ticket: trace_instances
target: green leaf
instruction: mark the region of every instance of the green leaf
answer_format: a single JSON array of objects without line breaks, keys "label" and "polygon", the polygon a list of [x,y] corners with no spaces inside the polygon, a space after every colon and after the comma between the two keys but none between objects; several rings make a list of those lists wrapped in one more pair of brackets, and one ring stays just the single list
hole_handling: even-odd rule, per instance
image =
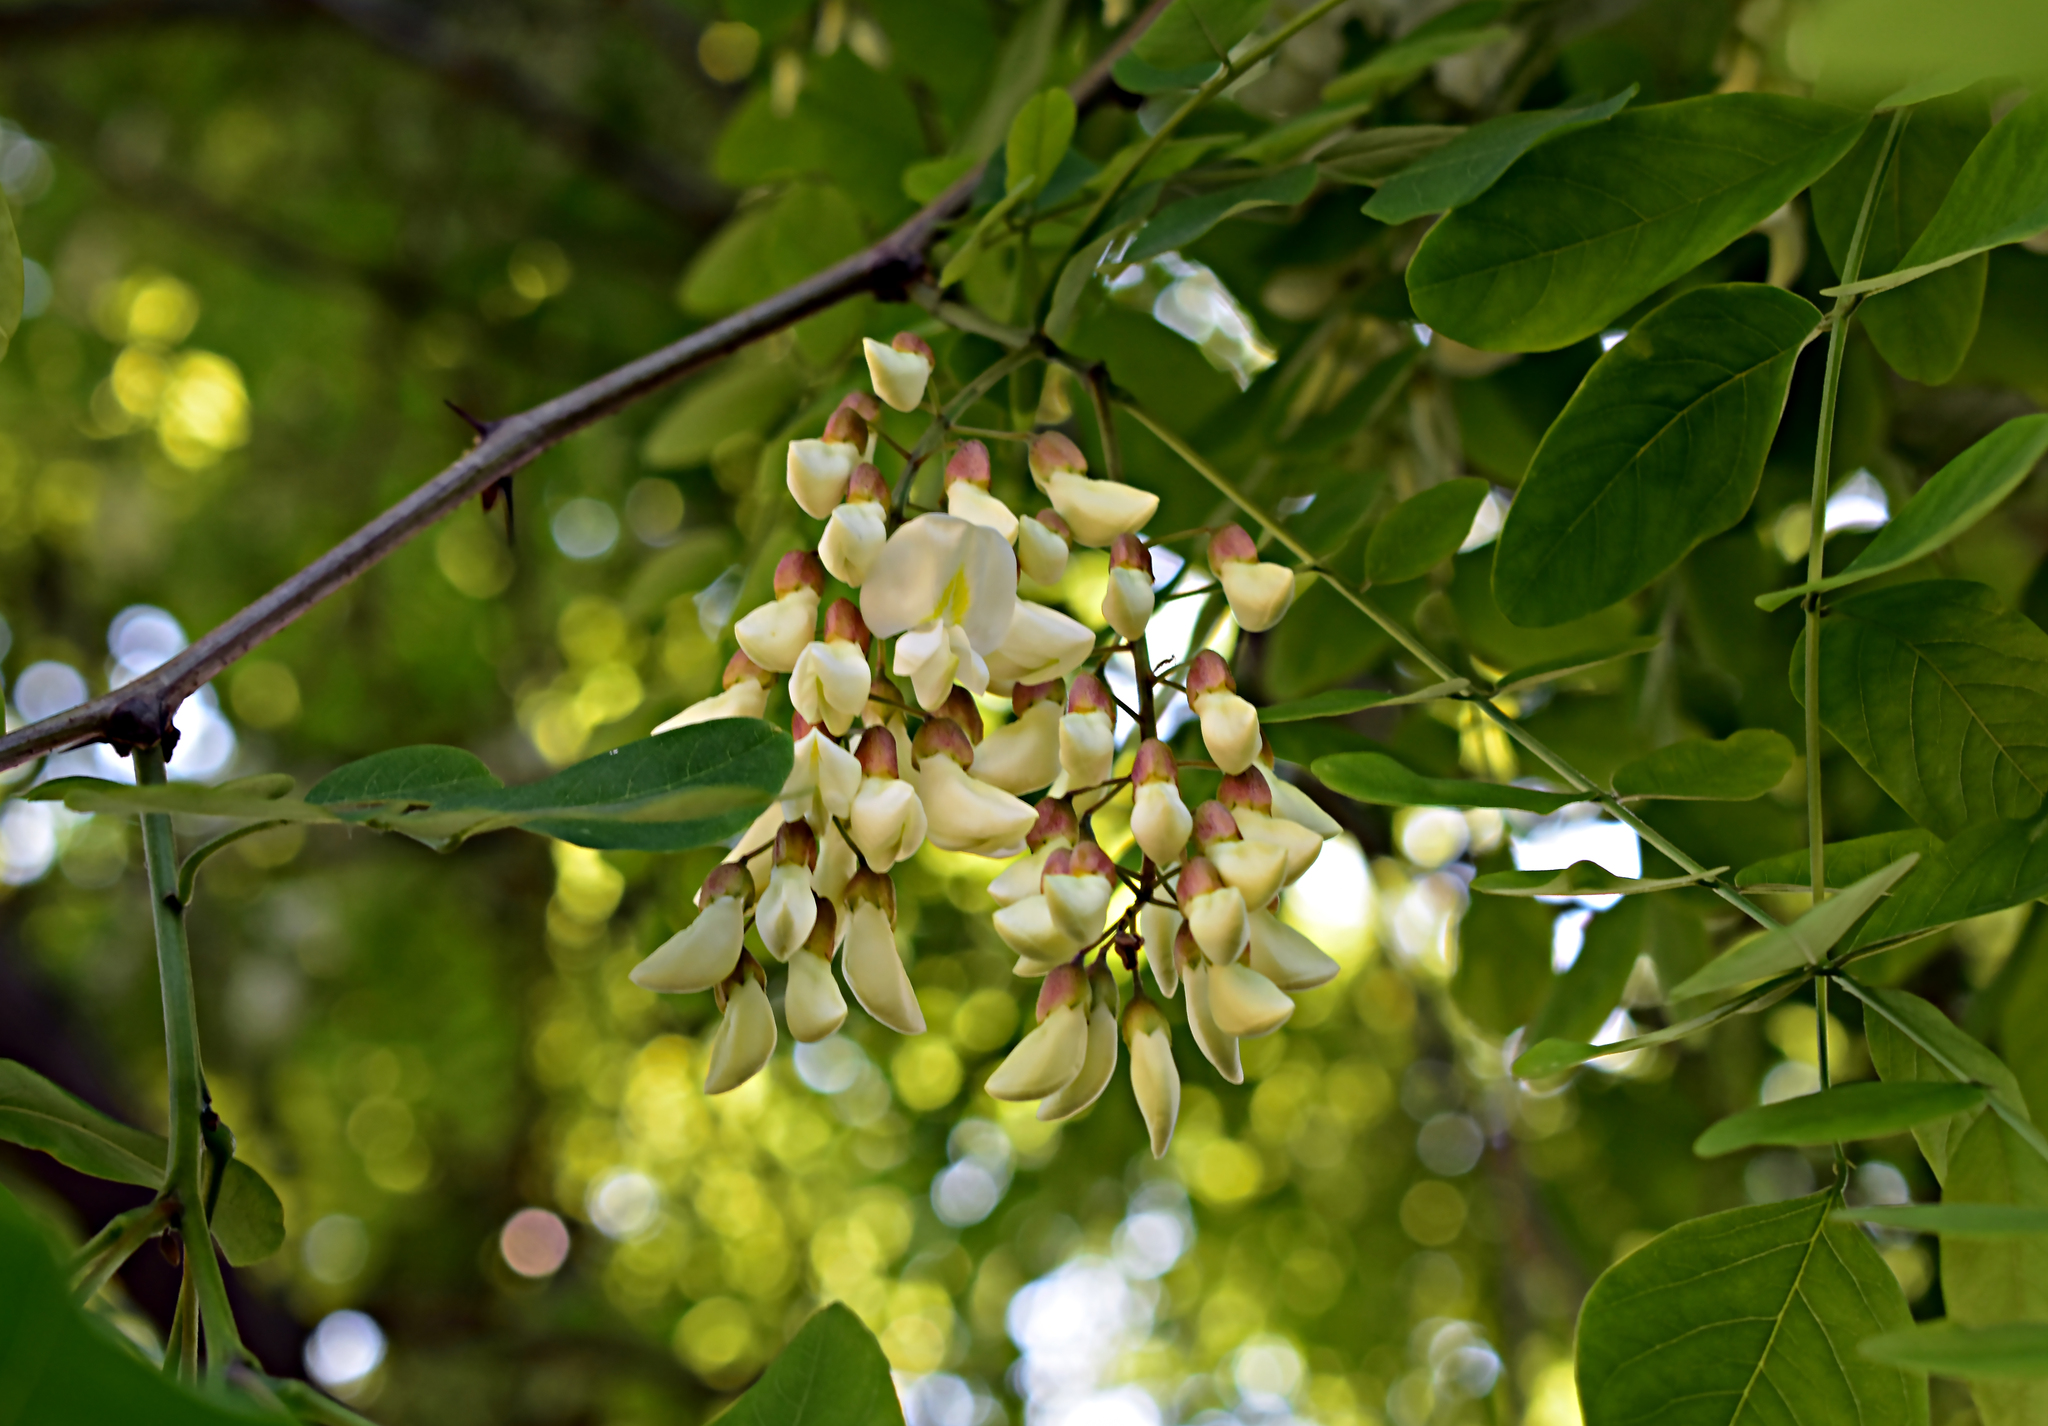
[{"label": "green leaf", "polygon": [[0,195],[0,360],[4,358],[23,314],[25,298],[25,271],[17,234],[5,195]]},{"label": "green leaf", "polygon": [[1560,1040],[1582,1043],[1599,1030],[1619,1002],[1640,955],[1644,952],[1650,931],[1653,900],[1627,899],[1593,917],[1587,926],[1579,953],[1567,970],[1554,977],[1552,991],[1526,1033],[1526,1042],[1532,1046]]},{"label": "green leaf", "polygon": [[[1817,310],[1796,295],[1764,285],[1736,284],[1692,289],[1656,310],[1599,359],[1538,446],[1500,535],[1492,580],[1501,609],[1519,626],[1557,625],[1617,602],[1671,568],[1699,543],[1736,523],[1750,507],[1778,424],[1797,355],[1818,324]],[[1453,213],[1435,231],[1459,220]]]},{"label": "green leaf", "polygon": [[1921,932],[1983,916],[2048,895],[2048,844],[2039,818],[2032,821],[1997,821],[1975,824],[1939,846],[1859,930],[1852,945],[1858,947],[1897,942]]},{"label": "green leaf", "polygon": [[[1643,879],[1618,876],[1593,862],[1581,860],[1562,870],[1517,870],[1486,873],[1474,879],[1471,890],[1497,895],[1526,897],[1547,896],[1568,897],[1617,894],[1626,895],[1656,892],[1697,884],[1702,878],[1688,875],[1669,878]],[[1705,874],[1712,877],[1728,870],[1723,866]]]},{"label": "green leaf", "polygon": [[1715,1157],[1761,1145],[1815,1145],[1896,1135],[1927,1121],[1973,1110],[1984,1102],[1985,1092],[1979,1085],[1863,1082],[1829,1088],[1738,1113],[1715,1123],[1694,1141],[1694,1153],[1701,1157]]},{"label": "green leaf", "polygon": [[[1941,849],[1941,840],[1926,829],[1915,828],[1825,844],[1825,872],[1831,889],[1838,889],[1889,865],[1911,852],[1920,854],[1924,861],[1917,874],[1926,875],[1926,861]],[[1735,873],[1735,884],[1741,888],[1785,887],[1791,889],[1809,888],[1810,853],[1804,848],[1752,863]],[[1899,892],[1903,896],[1909,893],[1911,881]]]},{"label": "green leaf", "polygon": [[904,1421],[887,1360],[872,1334],[844,1303],[832,1302],[813,1315],[756,1383],[719,1419],[731,1426],[901,1426]]},{"label": "green leaf", "polygon": [[1796,755],[1790,740],[1776,731],[1744,728],[1718,742],[1695,738],[1668,745],[1622,766],[1614,775],[1613,788],[1621,796],[1739,801],[1760,797],[1778,785],[1790,770]]},{"label": "green leaf", "polygon": [[1321,106],[1288,119],[1230,152],[1231,159],[1263,166],[1277,164],[1308,151],[1361,118],[1372,106],[1362,104]]},{"label": "green leaf", "polygon": [[442,805],[477,805],[504,791],[504,785],[472,752],[445,745],[417,745],[382,751],[338,768],[316,783],[307,794],[307,802],[337,808],[337,814],[346,820],[367,821],[375,810]]},{"label": "green leaf", "polygon": [[2012,1322],[1977,1328],[1963,1327],[1950,1320],[1939,1320],[1867,1338],[1858,1344],[1858,1351],[1869,1360],[1904,1370],[1965,1379],[2048,1379],[2048,1322]]},{"label": "green leaf", "polygon": [[1755,1005],[1739,999],[1726,1002],[1700,1015],[1646,1034],[1596,1045],[1564,1038],[1545,1038],[1517,1058],[1512,1071],[1523,1079],[1540,1079],[1559,1074],[1588,1060],[1648,1048],[1684,1038],[1746,1009],[1760,1009],[1796,988],[1796,982],[1787,980],[1782,987],[1759,996]]},{"label": "green leaf", "polygon": [[1556,909],[1527,899],[1480,898],[1469,906],[1457,927],[1459,953],[1449,988],[1452,1000],[1470,1023],[1496,1040],[1504,1039],[1535,1015],[1548,989]]},{"label": "green leaf", "polygon": [[[2048,1238],[2028,1237],[2014,1241],[1946,1240],[1941,1251],[1941,1290],[1949,1322],[1959,1328],[1994,1330],[2014,1322],[2048,1323]],[[1959,1201],[2036,1209],[2048,1208],[2048,1167],[2037,1145],[2030,1145],[2019,1127],[2000,1116],[1981,1115],[1962,1136],[1951,1157],[1944,1195]],[[1973,1383],[1972,1393],[1985,1426],[2028,1426],[2048,1419],[2048,1381]],[[2034,1377],[2048,1377],[2048,1372],[2037,1368]]]},{"label": "green leaf", "polygon": [[247,820],[279,820],[299,822],[334,821],[331,812],[302,800],[269,795],[270,782],[252,789],[245,780],[212,786],[193,783],[168,783],[145,787],[90,777],[69,777],[41,783],[21,795],[27,801],[60,801],[73,811],[133,815],[156,812]]},{"label": "green leaf", "polygon": [[1147,96],[1156,94],[1197,89],[1214,77],[1219,63],[1213,58],[1181,67],[1163,69],[1150,64],[1135,53],[1127,53],[1117,60],[1112,69],[1112,76],[1119,87],[1132,94]]},{"label": "green leaf", "polygon": [[1044,324],[1045,333],[1057,343],[1070,339],[1080,319],[1080,306],[1109,249],[1126,235],[1125,227],[1115,227],[1081,247],[1068,259],[1057,280]]},{"label": "green leaf", "polygon": [[0,1297],[0,1381],[6,1382],[5,1420],[11,1423],[147,1423],[151,1426],[248,1426],[280,1420],[244,1395],[229,1395],[224,1387],[184,1387],[144,1358],[133,1346],[74,1306],[43,1236],[11,1194],[0,1190]]},{"label": "green leaf", "polygon": [[1807,593],[1840,588],[1913,563],[1949,543],[1988,515],[2029,476],[2048,449],[2048,413],[2009,419],[1963,452],[1928,480],[1847,567],[1821,581],[1760,596],[1755,602],[1760,609],[1773,610]]},{"label": "green leaf", "polygon": [[[1949,838],[1975,820],[2030,817],[2040,808],[2048,781],[2048,636],[2027,619],[2005,609],[1991,589],[1967,581],[1927,581],[1863,592],[1838,602],[1822,626],[1819,689],[1821,723],[1917,822]],[[1792,692],[1804,704],[1804,632],[1789,661]]]},{"label": "green leaf", "polygon": [[737,435],[768,432],[792,406],[803,388],[799,364],[770,356],[767,348],[758,347],[724,365],[686,390],[655,424],[642,443],[641,460],[656,470],[707,465],[721,443]]},{"label": "green leaf", "polygon": [[1615,661],[1651,651],[1662,641],[1659,635],[1645,635],[1627,641],[1621,645],[1561,656],[1509,671],[1498,680],[1493,690],[1493,697],[1510,695]]},{"label": "green leaf", "polygon": [[277,1194],[265,1179],[242,1159],[230,1159],[209,1225],[229,1263],[240,1268],[263,1260],[281,1249],[286,1235],[284,1211]]},{"label": "green leaf", "polygon": [[1317,155],[1318,170],[1327,178],[1348,184],[1377,186],[1438,151],[1467,131],[1461,126],[1431,125],[1380,125],[1339,141]]},{"label": "green leaf", "polygon": [[16,1061],[0,1059],[0,1139],[45,1153],[74,1170],[98,1178],[153,1188],[163,1184],[168,1150],[163,1139],[110,1118]]},{"label": "green leaf", "polygon": [[992,206],[966,240],[947,262],[940,276],[940,287],[952,286],[972,270],[985,248],[1003,234],[1009,214],[1029,196],[1033,185],[1028,176],[1011,186],[1003,198]]},{"label": "green leaf", "polygon": [[931,202],[975,166],[976,160],[971,153],[959,153],[921,161],[910,165],[903,171],[902,186],[906,196],[921,205]]},{"label": "green leaf", "polygon": [[1252,208],[1267,206],[1293,206],[1304,202],[1315,189],[1316,165],[1302,164],[1215,192],[1180,200],[1161,209],[1140,231],[1123,258],[1127,262],[1140,262],[1191,244],[1229,217]]},{"label": "green leaf", "polygon": [[1430,487],[1401,502],[1376,526],[1367,544],[1365,571],[1368,581],[1379,584],[1401,583],[1424,574],[1457,551],[1471,532],[1475,516],[1491,490],[1487,480],[1467,477],[1449,480]]},{"label": "green leaf", "polygon": [[1315,777],[1332,790],[1360,802],[1396,806],[1494,807],[1546,814],[1586,798],[1583,793],[1551,793],[1509,785],[1464,780],[1423,777],[1388,755],[1372,752],[1340,753],[1317,759],[1311,769]]},{"label": "green leaf", "polygon": [[1920,860],[1917,854],[1909,854],[1820,903],[1786,926],[1763,933],[1728,950],[1670,991],[1672,1001],[1726,991],[1803,967],[1817,965],[1886,892]]},{"label": "green leaf", "polygon": [[[1905,120],[1870,215],[1860,272],[1890,271],[1924,230],[1990,125],[1988,106],[1981,95],[1968,95],[1918,107]],[[1873,296],[1856,308],[1856,319],[1886,362],[1899,374],[1927,384],[1941,384],[1956,375],[1979,325],[1989,259],[1981,254],[1899,290]],[[1815,225],[1837,273],[1843,268],[1877,158],[1885,148],[1891,125],[1872,124],[1849,156],[1815,184],[1811,196]]]},{"label": "green leaf", "polygon": [[1886,290],[1950,266],[1991,248],[2025,240],[2048,228],[2048,88],[2040,88],[1996,125],[1970,155],[1932,219],[1891,273],[1822,291],[1830,297]]},{"label": "green leaf", "polygon": [[1469,680],[1458,678],[1435,684],[1404,694],[1362,689],[1337,689],[1261,708],[1258,716],[1262,725],[1303,721],[1313,719],[1345,716],[1372,708],[1413,704],[1450,698],[1469,690]]},{"label": "green leaf", "polygon": [[1578,1331],[1577,1382],[1585,1426],[1617,1426],[1654,1421],[1784,1423],[1788,1426],[1922,1426],[1929,1420],[1925,1383],[1917,1377],[1856,1358],[1852,1344],[1874,1333],[1905,1328],[1912,1320],[1896,1279],[1860,1228],[1831,1221],[1834,1193],[1826,1191],[1803,1198],[1735,1209],[1681,1223],[1614,1265],[1597,1281],[1582,1307]]},{"label": "green leaf", "polygon": [[1940,1203],[1846,1208],[1837,1212],[1837,1219],[1950,1238],[2001,1239],[2048,1234],[2048,1207],[2015,1205],[2004,1203],[1967,1203],[1946,1201]]},{"label": "green leaf", "polygon": [[1476,48],[1514,37],[1514,30],[1504,26],[1485,26],[1409,36],[1375,53],[1357,68],[1338,76],[1324,87],[1321,96],[1324,103],[1343,103],[1374,98],[1406,85],[1436,63]]},{"label": "green leaf", "polygon": [[1407,280],[1417,319],[1465,344],[1493,350],[1540,351],[1563,347],[1597,333],[1619,316],[1751,229],[1832,166],[1852,145],[1865,122],[1864,114],[1789,96],[1739,92],[1626,110],[1605,123],[1562,135],[1528,152],[1481,197],[1449,214],[1430,231],[1407,270]]},{"label": "green leaf", "polygon": [[1068,152],[1075,129],[1077,113],[1073,99],[1064,88],[1050,88],[1035,95],[1022,106],[1010,124],[1005,151],[1009,187],[1030,179],[1030,194],[1043,190]]},{"label": "green leaf", "polygon": [[1226,58],[1233,47],[1254,29],[1268,7],[1268,0],[1177,0],[1136,40],[1131,52],[1147,64],[1161,70],[1185,69],[1200,64],[1213,64]]},{"label": "green leaf", "polygon": [[1635,96],[1639,86],[1633,84],[1608,100],[1581,106],[1503,114],[1473,127],[1396,174],[1363,206],[1365,215],[1390,225],[1455,208],[1482,195],[1524,154],[1548,138],[1610,120]]}]

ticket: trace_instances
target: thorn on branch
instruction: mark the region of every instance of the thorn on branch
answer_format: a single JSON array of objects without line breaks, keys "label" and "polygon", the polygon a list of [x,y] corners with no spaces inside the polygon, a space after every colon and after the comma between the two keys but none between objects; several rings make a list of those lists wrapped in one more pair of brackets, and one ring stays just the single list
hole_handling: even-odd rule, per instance
[{"label": "thorn on branch", "polygon": [[475,416],[452,400],[444,399],[444,404],[474,431],[479,442],[489,437],[500,423],[495,421],[488,421]]}]

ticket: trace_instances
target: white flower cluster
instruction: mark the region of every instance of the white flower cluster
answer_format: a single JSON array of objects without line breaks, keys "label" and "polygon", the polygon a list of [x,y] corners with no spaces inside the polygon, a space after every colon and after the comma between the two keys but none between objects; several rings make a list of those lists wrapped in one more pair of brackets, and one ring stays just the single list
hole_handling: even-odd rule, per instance
[{"label": "white flower cluster", "polygon": [[[1167,1149],[1181,1096],[1166,1017],[1135,976],[1141,954],[1162,1001],[1187,988],[1187,1019],[1199,1049],[1230,1082],[1242,1082],[1238,1039],[1270,1033],[1293,1013],[1292,995],[1333,978],[1337,964],[1275,914],[1278,892],[1308,869],[1337,825],[1304,794],[1270,772],[1273,754],[1223,658],[1207,649],[1162,681],[1183,689],[1221,784],[1217,798],[1189,811],[1173,752],[1146,727],[1128,775],[1116,775],[1118,706],[1099,671],[1109,657],[1136,653],[1155,607],[1150,551],[1140,536],[1159,498],[1127,484],[1091,477],[1080,449],[1056,431],[1031,438],[1028,468],[1050,507],[1023,518],[991,493],[989,452],[978,440],[958,443],[944,467],[945,509],[898,520],[873,455],[880,403],[856,392],[830,417],[822,437],[789,443],[787,485],[802,509],[827,524],[817,550],[788,553],[776,568],[773,599],[743,616],[722,692],[689,707],[656,731],[722,718],[763,716],[776,677],[789,676],[794,762],[783,792],[698,890],[699,916],[632,971],[634,983],[662,993],[712,990],[722,1011],[705,1090],[721,1094],[761,1070],[778,1039],[764,968],[744,946],[750,923],[766,956],[787,966],[782,1018],[800,1042],[836,1033],[848,1010],[829,967],[837,955],[846,986],[874,1019],[906,1036],[926,1028],[896,943],[893,867],[923,846],[1013,861],[992,882],[995,932],[1018,954],[1017,974],[1043,978],[1036,1023],[985,1083],[994,1098],[1035,1102],[1044,1121],[1078,1115],[1104,1092],[1124,1044],[1155,1154]],[[1207,556],[1240,626],[1253,633],[1276,625],[1293,600],[1293,571],[1261,560],[1250,536],[1234,525],[1212,536]],[[1121,642],[1101,646],[1085,624],[1018,593],[1020,573],[1042,587],[1060,580],[1073,544],[1110,550],[1111,574],[1102,615]],[[923,405],[934,359],[919,337],[865,343],[875,395],[899,412]],[[1088,820],[1106,801],[1129,793],[1136,868],[1120,867],[1093,839]],[[1009,695],[1014,718],[987,730],[976,697]],[[1128,1005],[1105,962],[1114,953],[1132,975]],[[829,576],[857,594],[822,609]]]}]

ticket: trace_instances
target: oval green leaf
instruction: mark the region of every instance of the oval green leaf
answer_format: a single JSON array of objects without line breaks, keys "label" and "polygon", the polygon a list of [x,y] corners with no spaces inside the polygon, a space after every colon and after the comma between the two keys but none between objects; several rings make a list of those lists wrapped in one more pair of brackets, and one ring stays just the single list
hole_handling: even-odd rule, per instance
[{"label": "oval green leaf", "polygon": [[1315,189],[1316,165],[1302,164],[1212,193],[1177,201],[1160,210],[1140,231],[1122,259],[1127,262],[1144,261],[1195,242],[1220,223],[1237,213],[1263,206],[1293,206],[1304,202]]},{"label": "oval green leaf", "polygon": [[1008,129],[1005,156],[1010,187],[1028,178],[1033,194],[1044,189],[1068,151],[1076,125],[1077,111],[1073,99],[1064,88],[1050,88],[1037,93],[1020,108]]},{"label": "oval green leaf", "polygon": [[844,1303],[832,1302],[811,1317],[756,1383],[719,1419],[733,1426],[902,1426],[904,1419],[886,1358],[874,1336]]},{"label": "oval green leaf", "polygon": [[1755,283],[1695,288],[1654,311],[1600,358],[1539,444],[1501,532],[1492,578],[1496,597],[1505,615],[1522,626],[1553,626],[1616,603],[1672,567],[1697,544],[1740,521],[1753,499],[1778,424],[1796,358],[1819,321],[1815,308],[1794,294]]},{"label": "oval green leaf", "polygon": [[1337,182],[1369,186],[1383,183],[1466,132],[1461,126],[1431,125],[1384,125],[1371,128],[1336,142],[1317,153],[1317,166],[1322,175]]},{"label": "oval green leaf", "polygon": [[1807,186],[1847,152],[1865,123],[1864,114],[1798,98],[1753,93],[1713,95],[1624,111],[1603,124],[1564,134],[1525,153],[1488,191],[1436,224],[1408,267],[1407,284],[1418,319],[1466,344],[1492,350],[1544,351],[1583,340],[1740,236]]},{"label": "oval green leaf", "polygon": [[1200,65],[1211,66],[1227,57],[1232,47],[1252,31],[1268,8],[1268,0],[1176,0],[1138,37],[1130,52],[1146,64],[1160,70],[1178,70]]},{"label": "oval green leaf", "polygon": [[[1862,1229],[1831,1220],[1831,1190],[1804,1198],[1741,1208],[1683,1222],[1608,1269],[1585,1299],[1578,1327],[1577,1378],[1585,1426],[1637,1426],[1654,1421],[1741,1423],[1781,1422],[1789,1426],[1925,1426],[1926,1386],[1912,1375],[1856,1357],[1851,1344],[1877,1333],[1905,1329],[1912,1317],[1895,1278]],[[1684,1417],[1672,1411],[1673,1402],[1698,1403],[1699,1410]]]},{"label": "oval green leaf", "polygon": [[275,1191],[257,1171],[240,1159],[230,1159],[209,1225],[229,1263],[240,1268],[272,1256],[284,1243],[286,1228],[283,1207]]},{"label": "oval green leaf", "polygon": [[[1960,1328],[1990,1331],[2018,1321],[2048,1325],[2048,1238],[2028,1237],[2013,1241],[1950,1240],[1941,1244],[1941,1288],[1949,1321]],[[2038,1142],[2030,1143],[2020,1127],[1996,1113],[1980,1115],[1962,1134],[1950,1158],[1944,1192],[1962,1200],[2036,1209],[2048,1208],[2048,1163]],[[1988,1426],[2026,1426],[2048,1419],[2048,1371],[2036,1371],[2031,1382],[2005,1381],[1972,1385],[1978,1411]],[[1985,1371],[1983,1375],[2021,1375]]]},{"label": "oval green leaf", "polygon": [[1372,584],[1392,584],[1419,577],[1456,552],[1471,533],[1474,520],[1491,487],[1485,479],[1464,477],[1436,484],[1399,503],[1373,530],[1366,549],[1365,575]]},{"label": "oval green leaf", "polygon": [[1760,609],[1773,610],[1809,592],[1839,588],[1900,568],[1934,552],[1978,523],[2027,478],[2048,450],[2048,413],[2010,419],[1968,448],[1931,477],[1845,569],[1818,582],[1761,596],[1755,602]]},{"label": "oval green leaf", "polygon": [[1977,1085],[1959,1084],[1861,1082],[1829,1088],[1738,1113],[1717,1122],[1695,1139],[1694,1153],[1701,1157],[1715,1157],[1762,1145],[1798,1146],[1887,1137],[1926,1122],[1975,1109],[1985,1101],[1985,1091]]},{"label": "oval green leaf", "polygon": [[[1684,876],[1669,878],[1644,879],[1619,876],[1593,862],[1581,860],[1562,870],[1517,870],[1488,873],[1478,876],[1471,885],[1473,890],[1496,895],[1529,897],[1544,896],[1569,897],[1596,895],[1633,895],[1669,890],[1698,883],[1702,877]],[[1729,869],[1721,866],[1703,874],[1712,877]]]},{"label": "oval green leaf", "polygon": [[[1825,871],[1830,888],[1837,890],[1893,863],[1909,853],[1921,853],[1924,862],[1941,849],[1941,839],[1920,827],[1825,844]],[[1735,880],[1737,887],[1785,886],[1805,889],[1809,886],[1810,854],[1805,848],[1761,860],[1737,871]],[[1912,882],[1900,887],[1900,897],[1908,896]]]},{"label": "oval green leaf", "polygon": [[1509,695],[1655,649],[1661,641],[1660,635],[1644,635],[1610,648],[1579,652],[1517,668],[1501,676],[1493,690],[1494,696]]},{"label": "oval green leaf", "polygon": [[1837,1219],[1950,1238],[1995,1239],[2048,1235],[2048,1207],[2020,1206],[2007,1203],[1969,1203],[1944,1201],[1940,1203],[1854,1207],[1837,1211]]},{"label": "oval green leaf", "polygon": [[271,795],[270,785],[247,786],[254,778],[214,786],[179,782],[142,786],[89,777],[68,777],[41,783],[22,794],[24,800],[60,801],[73,811],[134,815],[157,812],[240,820],[333,821],[335,814],[302,800]]},{"label": "oval green leaf", "polygon": [[1391,225],[1432,213],[1443,212],[1468,203],[1490,188],[1521,156],[1540,143],[1567,132],[1607,121],[1622,109],[1637,92],[1637,84],[1610,98],[1593,104],[1500,115],[1477,125],[1424,156],[1391,177],[1364,206],[1365,215]]},{"label": "oval green leaf", "polygon": [[[2048,843],[2038,818],[2031,821],[1994,821],[1975,824],[1935,848],[1858,931],[1852,945],[1858,947],[1899,942],[1918,933],[2018,906],[2048,894]],[[1830,863],[1829,880],[1836,880]]]},{"label": "oval green leaf", "polygon": [[[1822,627],[1820,658],[1820,720],[1885,791],[1920,824],[1948,838],[1979,819],[2030,817],[2039,809],[2048,786],[2048,635],[2024,617],[2006,610],[1991,589],[1965,581],[1925,581],[1865,592],[1835,603]],[[1789,661],[1793,695],[1804,703],[1804,632]]]},{"label": "oval green leaf", "polygon": [[2048,1379],[2048,1322],[2016,1322],[1972,1328],[1941,1320],[1867,1338],[1858,1344],[1858,1350],[1866,1359],[1907,1371],[1967,1379]]},{"label": "oval green leaf", "polygon": [[76,1171],[95,1177],[154,1189],[164,1182],[167,1146],[163,1139],[122,1123],[97,1110],[25,1066],[11,1060],[0,1060],[0,1139],[43,1152]]},{"label": "oval green leaf", "polygon": [[1339,753],[1317,759],[1310,768],[1315,777],[1332,790],[1360,802],[1396,806],[1492,807],[1546,814],[1586,798],[1582,793],[1552,793],[1514,786],[1459,779],[1444,779],[1421,776],[1390,756],[1375,752]]},{"label": "oval green leaf", "polygon": [[1614,791],[1625,797],[1741,801],[1760,797],[1779,784],[1790,770],[1796,753],[1789,739],[1773,730],[1743,729],[1720,741],[1693,739],[1671,744],[1624,765],[1613,776]]},{"label": "oval green leaf", "polygon": [[1765,932],[1728,950],[1672,989],[1668,998],[1673,1001],[1723,992],[1796,969],[1816,965],[1881,898],[1920,861],[1917,854],[1909,854],[1814,907],[1788,925]]}]

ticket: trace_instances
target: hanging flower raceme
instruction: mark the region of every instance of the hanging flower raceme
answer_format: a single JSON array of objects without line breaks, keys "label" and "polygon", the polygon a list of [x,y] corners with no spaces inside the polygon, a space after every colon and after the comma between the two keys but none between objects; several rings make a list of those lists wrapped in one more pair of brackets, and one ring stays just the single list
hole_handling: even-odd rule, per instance
[{"label": "hanging flower raceme", "polygon": [[1234,619],[1247,632],[1264,632],[1278,624],[1291,607],[1295,593],[1295,573],[1286,566],[1259,560],[1257,545],[1242,527],[1230,524],[1211,537],[1208,554],[1211,569],[1222,585]]},{"label": "hanging flower raceme", "polygon": [[844,405],[829,418],[822,438],[791,440],[787,454],[786,482],[790,493],[805,513],[816,519],[826,519],[846,495],[853,469],[868,458],[872,442],[868,422],[852,406]]},{"label": "hanging flower raceme", "polygon": [[870,338],[863,338],[863,349],[875,394],[895,410],[906,413],[915,410],[923,401],[935,364],[932,348],[922,337],[904,331],[896,335],[886,347]]},{"label": "hanging flower raceme", "polygon": [[897,640],[892,672],[911,679],[919,704],[930,711],[942,704],[956,683],[978,694],[989,687],[987,656],[1001,644],[1018,609],[1016,560],[1003,538],[988,528],[949,515],[927,514],[907,522],[891,536],[861,589],[861,612],[874,637]]},{"label": "hanging flower raceme", "polygon": [[889,490],[876,466],[863,462],[852,471],[844,501],[832,508],[817,554],[827,572],[852,589],[862,586],[886,543]]},{"label": "hanging flower raceme", "polygon": [[733,654],[722,675],[722,693],[697,701],[657,726],[652,733],[659,734],[679,728],[726,718],[760,718],[765,714],[768,691],[774,681],[774,675],[757,664],[742,650]]},{"label": "hanging flower raceme", "polygon": [[761,669],[774,673],[791,673],[799,656],[814,638],[824,587],[824,569],[816,554],[806,551],[792,551],[781,558],[774,573],[774,601],[759,606],[737,621],[734,632],[742,651]]}]

